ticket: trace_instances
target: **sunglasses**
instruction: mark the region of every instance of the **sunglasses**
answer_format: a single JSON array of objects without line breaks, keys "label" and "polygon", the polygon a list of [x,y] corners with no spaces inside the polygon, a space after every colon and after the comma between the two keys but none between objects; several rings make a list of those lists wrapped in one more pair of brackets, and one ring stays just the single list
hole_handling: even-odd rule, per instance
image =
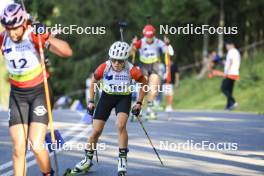
[{"label": "sunglasses", "polygon": [[117,62],[119,64],[123,64],[125,61],[124,60],[112,59],[111,60],[112,63],[116,63]]}]

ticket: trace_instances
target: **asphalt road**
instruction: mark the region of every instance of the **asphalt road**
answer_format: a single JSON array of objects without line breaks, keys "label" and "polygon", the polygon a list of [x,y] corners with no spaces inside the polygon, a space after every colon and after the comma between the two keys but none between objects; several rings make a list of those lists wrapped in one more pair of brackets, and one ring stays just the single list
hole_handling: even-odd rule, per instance
[{"label": "asphalt road", "polygon": [[[176,111],[178,112],[169,113],[158,113],[159,120],[144,122],[146,128],[166,167],[162,167],[138,122],[128,122],[129,141],[128,168],[128,176],[199,176],[210,175],[219,176],[226,175],[230,176],[239,175],[251,176],[264,175],[264,116],[240,113],[218,112]],[[82,159],[84,152],[78,148],[83,147],[92,129],[90,124],[84,124],[81,120],[83,113],[67,110],[54,111],[55,128],[59,130],[67,144],[75,145],[74,149],[57,151],[57,155],[59,166],[59,175],[63,175],[64,171],[69,167],[73,167],[76,163]],[[99,163],[94,160],[94,165],[91,171],[88,175],[93,176],[113,176],[117,175],[117,157],[118,155],[117,134],[115,126],[115,116],[111,115],[102,136],[99,141],[101,150],[98,151]],[[12,146],[8,132],[7,112],[0,112],[0,176],[6,176],[13,175],[11,158],[12,152]],[[41,175],[34,159],[33,154],[29,151],[27,154],[27,168],[29,176],[34,176]],[[201,147],[204,142],[204,148]],[[52,162],[54,158],[52,154]]]}]

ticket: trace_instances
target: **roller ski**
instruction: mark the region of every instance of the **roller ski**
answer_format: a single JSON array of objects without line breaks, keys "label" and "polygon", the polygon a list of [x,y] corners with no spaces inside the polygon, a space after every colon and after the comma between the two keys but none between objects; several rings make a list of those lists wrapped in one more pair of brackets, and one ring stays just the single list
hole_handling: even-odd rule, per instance
[{"label": "roller ski", "polygon": [[92,161],[93,153],[92,151],[90,154],[90,151],[86,151],[86,155],[84,159],[78,163],[76,164],[75,168],[71,169],[69,168],[65,171],[64,176],[76,176],[88,173],[93,165]]},{"label": "roller ski", "polygon": [[75,168],[72,169],[68,168],[65,172],[64,176],[76,176],[88,173],[89,172],[91,167],[92,167],[93,163],[89,163],[91,164],[83,166],[79,165],[76,165]]},{"label": "roller ski", "polygon": [[76,176],[88,173],[89,172],[91,167],[92,167],[93,163],[91,163],[87,166],[83,166],[79,167],[76,165],[76,167],[72,169],[68,168],[65,173],[64,176]]}]

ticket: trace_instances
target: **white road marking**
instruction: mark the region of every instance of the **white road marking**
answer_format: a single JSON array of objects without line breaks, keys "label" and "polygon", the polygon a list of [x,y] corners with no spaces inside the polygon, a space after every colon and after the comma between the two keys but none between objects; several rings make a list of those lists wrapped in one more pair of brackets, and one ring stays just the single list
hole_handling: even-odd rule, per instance
[{"label": "white road marking", "polygon": [[[85,134],[89,133],[92,129],[92,125],[89,125],[88,128],[83,131],[76,136],[70,139],[67,143],[72,141],[76,141],[82,138]],[[31,161],[27,163],[27,168],[31,168],[30,167],[35,165],[36,164],[36,160],[34,159],[32,160]],[[14,170],[9,170],[11,171],[8,171],[2,174],[4,176],[12,176],[14,174],[13,171]],[[58,154],[61,150],[62,152],[62,149],[58,149],[60,150],[57,150],[56,154]],[[48,155],[50,156],[50,157],[54,155],[54,153],[52,153]]]},{"label": "white road marking", "polygon": [[[75,131],[81,131],[85,129],[83,128],[87,128],[87,124],[85,124],[81,122],[80,122],[76,124],[75,123],[73,127],[68,130],[67,131],[67,132],[61,134],[63,138],[65,138],[72,135],[73,134],[77,132]],[[13,164],[12,160],[10,161],[5,163],[1,165],[0,166],[0,172],[1,172],[6,169],[12,166]],[[26,158],[27,160],[34,156],[34,155],[31,151],[27,153]],[[77,111],[78,115],[83,116],[84,114],[85,113],[78,112]],[[54,123],[59,125],[60,122],[56,122]]]}]

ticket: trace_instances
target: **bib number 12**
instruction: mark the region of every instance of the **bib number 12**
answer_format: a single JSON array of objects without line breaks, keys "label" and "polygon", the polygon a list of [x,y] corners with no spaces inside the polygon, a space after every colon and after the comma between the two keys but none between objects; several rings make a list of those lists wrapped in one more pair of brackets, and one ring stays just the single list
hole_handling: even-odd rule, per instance
[{"label": "bib number 12", "polygon": [[15,69],[18,68],[23,69],[21,68],[25,68],[27,64],[27,60],[24,58],[19,59],[17,62],[14,60],[10,60],[10,61]]}]

